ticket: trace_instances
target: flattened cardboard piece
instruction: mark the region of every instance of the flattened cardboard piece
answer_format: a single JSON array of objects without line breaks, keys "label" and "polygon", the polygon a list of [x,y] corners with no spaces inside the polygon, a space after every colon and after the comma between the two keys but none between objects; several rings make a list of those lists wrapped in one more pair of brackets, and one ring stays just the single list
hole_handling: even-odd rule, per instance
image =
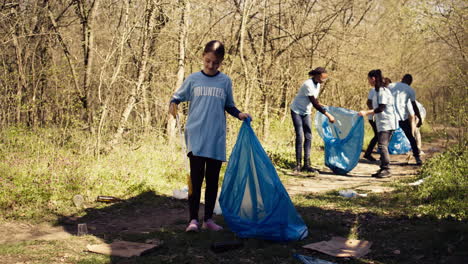
[{"label": "flattened cardboard piece", "polygon": [[332,239],[328,241],[323,241],[306,245],[302,247],[305,248],[315,250],[332,256],[339,257],[354,257],[359,258],[369,253],[372,242],[361,240],[349,239],[341,237],[332,237]]},{"label": "flattened cardboard piece", "polygon": [[117,241],[110,244],[87,245],[87,249],[92,252],[101,254],[108,255],[123,257],[127,257],[140,256],[160,246],[161,244],[160,242],[155,244],[150,244],[133,242],[123,241]]}]

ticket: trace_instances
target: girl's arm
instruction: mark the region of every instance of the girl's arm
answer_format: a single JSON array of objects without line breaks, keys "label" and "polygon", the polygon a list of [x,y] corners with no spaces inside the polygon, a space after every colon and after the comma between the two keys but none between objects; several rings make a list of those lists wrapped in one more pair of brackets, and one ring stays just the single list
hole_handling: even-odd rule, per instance
[{"label": "girl's arm", "polygon": [[325,115],[332,124],[333,122],[334,124],[335,120],[334,116],[327,112],[323,106],[318,101],[314,96],[308,96],[308,97],[315,109]]},{"label": "girl's arm", "polygon": [[377,108],[369,110],[363,110],[359,112],[358,113],[359,116],[366,116],[371,114],[375,114],[383,112],[385,110],[386,106],[385,104],[379,104],[379,106]]},{"label": "girl's arm", "polygon": [[243,120],[249,117],[252,119],[251,115],[247,113],[243,113],[239,110],[237,109],[235,105],[233,96],[232,91],[232,83],[230,79],[229,80],[227,90],[227,97],[225,105],[225,111],[226,111],[231,115],[241,120]]},{"label": "girl's arm", "polygon": [[312,104],[315,109],[323,114],[327,113],[326,112],[326,111],[323,107],[314,96],[308,96],[308,97]]},{"label": "girl's arm", "polygon": [[239,114],[242,112],[239,110],[234,106],[228,107],[230,106],[225,106],[225,111],[229,113],[232,116],[240,119],[239,116]]},{"label": "girl's arm", "polygon": [[178,109],[178,103],[186,101],[190,101],[191,82],[190,75],[183,83],[181,87],[177,90],[173,96],[172,96],[169,107],[169,114],[173,115],[175,119],[176,118]]}]

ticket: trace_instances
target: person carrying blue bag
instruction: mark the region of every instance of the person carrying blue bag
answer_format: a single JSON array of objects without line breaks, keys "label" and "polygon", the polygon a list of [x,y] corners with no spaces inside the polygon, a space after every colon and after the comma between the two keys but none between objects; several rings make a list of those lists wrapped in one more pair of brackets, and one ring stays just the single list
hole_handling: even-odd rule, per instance
[{"label": "person carrying blue bag", "polygon": [[413,77],[409,74],[405,74],[400,82],[398,82],[392,85],[391,91],[394,98],[394,102],[396,115],[398,120],[398,124],[404,132],[410,143],[417,165],[421,166],[423,162],[420,157],[420,150],[417,145],[417,143],[413,135],[410,115],[411,113],[407,106],[409,102],[412,106],[412,112],[417,116],[418,120],[416,127],[421,127],[423,120],[418,106],[416,103],[416,94],[414,89],[410,86],[413,81]]},{"label": "person carrying blue bag", "polygon": [[303,239],[308,235],[308,228],[294,207],[286,190],[282,184],[274,167],[267,154],[262,147],[251,126],[249,118],[244,120],[239,132],[237,140],[230,157],[225,174],[219,201],[224,218],[230,229],[238,236],[244,238],[256,238],[275,241],[287,241]]},{"label": "person carrying blue bag", "polygon": [[[331,123],[335,122],[334,116],[327,112],[323,105],[318,102],[318,97],[320,92],[321,84],[327,80],[328,74],[325,68],[321,67],[317,67],[317,68],[309,72],[310,78],[303,83],[299,90],[290,107],[291,111],[291,115],[295,131],[296,138],[295,142],[296,164],[294,171],[297,172],[303,171],[308,172],[316,172],[316,170],[310,166],[310,153],[312,138],[312,129],[310,117],[312,108],[312,106],[318,111],[326,116]],[[301,167],[302,155],[302,147],[304,150],[304,163]]]},{"label": "person carrying blue bag", "polygon": [[190,101],[188,117],[185,132],[185,137],[190,165],[189,193],[188,198],[190,217],[186,232],[199,231],[198,213],[201,195],[201,189],[204,178],[206,178],[205,205],[204,220],[202,228],[217,231],[223,229],[212,220],[213,212],[217,196],[219,176],[222,161],[226,161],[226,122],[225,111],[241,120],[252,117],[247,113],[241,113],[235,106],[233,96],[231,79],[225,74],[218,71],[224,58],[225,50],[224,45],[219,41],[214,40],[207,43],[204,49],[202,57],[203,63],[203,70],[190,75],[172,97],[169,109],[170,114],[177,117],[177,105],[181,102]]},{"label": "person carrying blue bag", "polygon": [[372,100],[373,108],[372,110],[361,110],[358,114],[363,117],[367,115],[374,114],[378,135],[378,147],[381,154],[380,157],[381,164],[380,165],[380,170],[372,175],[372,177],[380,178],[389,177],[391,176],[390,167],[389,168],[390,161],[388,145],[393,133],[398,127],[397,119],[394,107],[394,99],[388,87],[385,87],[383,80],[382,72],[378,69],[376,70],[371,70],[368,74],[368,83],[375,88],[375,93]]}]

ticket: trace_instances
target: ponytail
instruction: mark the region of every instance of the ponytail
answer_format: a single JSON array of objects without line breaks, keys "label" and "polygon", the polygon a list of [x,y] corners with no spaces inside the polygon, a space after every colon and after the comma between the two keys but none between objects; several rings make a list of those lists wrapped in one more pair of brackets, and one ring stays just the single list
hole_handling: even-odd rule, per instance
[{"label": "ponytail", "polygon": [[385,86],[384,83],[382,73],[380,69],[375,69],[377,70],[372,70],[368,73],[368,77],[370,78],[374,78],[375,79],[375,83],[374,88],[375,86],[376,91],[379,91],[379,88]]}]

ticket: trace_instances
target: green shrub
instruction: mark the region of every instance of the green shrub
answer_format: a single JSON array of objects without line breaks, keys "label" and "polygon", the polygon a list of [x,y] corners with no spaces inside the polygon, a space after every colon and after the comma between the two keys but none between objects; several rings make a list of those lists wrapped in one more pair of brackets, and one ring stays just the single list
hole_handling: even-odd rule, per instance
[{"label": "green shrub", "polygon": [[421,201],[419,209],[422,213],[435,215],[439,217],[453,217],[459,219],[467,219],[468,197],[468,162],[467,164],[468,156],[465,145],[457,145],[438,155],[427,161],[427,163],[423,166],[420,177],[425,179],[424,183],[416,187],[415,197]]}]

